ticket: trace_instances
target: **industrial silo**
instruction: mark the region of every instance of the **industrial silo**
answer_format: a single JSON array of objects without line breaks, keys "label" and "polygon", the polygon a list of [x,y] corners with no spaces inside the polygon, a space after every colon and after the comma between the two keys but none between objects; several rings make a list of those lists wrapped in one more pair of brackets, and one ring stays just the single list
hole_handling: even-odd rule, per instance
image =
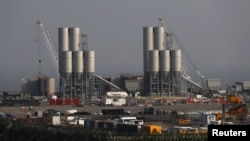
[{"label": "industrial silo", "polygon": [[181,54],[181,50],[172,50],[170,51],[171,61],[171,73],[172,71],[171,76],[171,95],[174,96],[180,96],[181,94],[181,73],[182,67]]},{"label": "industrial silo", "polygon": [[80,79],[83,73],[84,66],[82,65],[84,65],[83,56],[83,51],[72,51],[72,55],[73,59],[72,62],[73,60],[73,73],[75,77],[75,78]]},{"label": "industrial silo", "polygon": [[59,62],[59,70],[62,70],[62,67],[63,55],[62,55],[64,51],[69,51],[69,37],[68,28],[66,27],[62,27],[58,28],[58,46]]},{"label": "industrial silo", "polygon": [[181,72],[182,63],[181,58],[181,50],[171,50],[170,54],[171,58],[171,70],[174,72]]},{"label": "industrial silo", "polygon": [[87,73],[94,73],[95,71],[95,52],[90,50],[86,51],[84,51],[84,71]]},{"label": "industrial silo", "polygon": [[154,38],[153,27],[143,27],[143,58],[144,72],[148,72],[149,70],[148,64],[149,62],[149,57],[148,52],[149,50],[153,50],[154,48]]},{"label": "industrial silo", "polygon": [[58,29],[58,40],[59,52],[65,51],[69,51],[69,37],[68,28],[66,27],[61,27],[59,28]]},{"label": "industrial silo", "polygon": [[59,70],[62,76],[67,79],[70,78],[70,77],[72,73],[72,51],[66,51],[62,52],[62,61],[61,59],[62,63],[62,66],[60,70]]},{"label": "industrial silo", "polygon": [[55,79],[50,77],[48,77],[44,79],[44,91],[46,96],[51,97],[55,94]]},{"label": "industrial silo", "polygon": [[164,38],[165,40],[164,35],[164,27],[155,27],[153,28],[154,34],[154,49],[157,50],[164,50],[164,41],[165,43]]},{"label": "industrial silo", "polygon": [[170,71],[170,50],[161,50],[159,51],[160,61],[160,72],[164,75],[165,73],[165,77]]},{"label": "industrial silo", "polygon": [[159,72],[159,51],[157,50],[149,50],[149,71],[151,74],[155,74]]},{"label": "industrial silo", "polygon": [[80,46],[80,28],[78,27],[73,27],[69,28],[69,45],[70,51],[78,51]]}]

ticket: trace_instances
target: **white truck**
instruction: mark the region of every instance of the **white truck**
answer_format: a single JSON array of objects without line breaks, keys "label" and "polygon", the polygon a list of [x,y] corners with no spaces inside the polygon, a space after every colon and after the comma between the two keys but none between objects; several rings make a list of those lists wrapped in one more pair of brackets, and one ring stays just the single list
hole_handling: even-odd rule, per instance
[{"label": "white truck", "polygon": [[70,109],[72,110],[67,110],[66,113],[68,114],[72,114],[77,113],[77,109]]},{"label": "white truck", "polygon": [[123,91],[108,91],[110,92],[106,92],[106,96],[112,98],[125,98],[129,96],[127,92]]},{"label": "white truck", "polygon": [[111,106],[122,106],[126,105],[126,99],[124,98],[105,98],[101,100],[102,105]]},{"label": "white truck", "polygon": [[72,125],[84,126],[84,120],[87,118],[78,117],[80,118],[74,118],[73,121],[69,121],[69,124]]},{"label": "white truck", "polygon": [[206,97],[205,97],[202,95],[196,95],[195,99],[194,100],[195,103],[200,103],[198,102],[203,103],[209,103],[210,100]]}]

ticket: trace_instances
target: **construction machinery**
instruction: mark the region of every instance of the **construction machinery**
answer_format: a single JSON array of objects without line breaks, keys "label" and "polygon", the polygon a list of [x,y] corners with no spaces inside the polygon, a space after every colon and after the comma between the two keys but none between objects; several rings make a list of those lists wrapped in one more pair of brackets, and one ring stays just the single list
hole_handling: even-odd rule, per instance
[{"label": "construction machinery", "polygon": [[222,103],[222,113],[218,113],[216,114],[216,118],[217,120],[228,121],[242,121],[247,120],[248,116],[248,104],[245,102],[240,94],[232,93],[233,94],[228,94],[226,95],[226,99],[225,103]]},{"label": "construction machinery", "polygon": [[[44,22],[42,20],[38,20],[36,24],[40,27],[42,34],[42,38],[44,41],[48,50],[53,64],[57,73],[58,77],[60,76],[59,73],[58,57],[56,50],[56,47],[54,46],[54,42],[51,37],[46,27]],[[40,60],[39,61],[40,63]]]},{"label": "construction machinery", "polygon": [[[179,48],[183,51],[187,58],[190,62],[193,67],[195,68],[201,82],[204,78],[204,74],[203,76],[200,71],[199,71],[197,67],[191,59],[185,50],[182,46],[177,38],[172,31],[168,23],[167,22],[166,18],[162,17],[159,18],[160,24],[160,25],[164,27],[164,30],[166,38],[166,45],[167,49],[172,50]],[[185,62],[182,60],[181,77],[183,80],[191,84],[199,89],[202,89],[200,90],[205,91],[205,89],[202,85],[202,82],[200,84],[192,80],[189,74],[188,74]]]}]

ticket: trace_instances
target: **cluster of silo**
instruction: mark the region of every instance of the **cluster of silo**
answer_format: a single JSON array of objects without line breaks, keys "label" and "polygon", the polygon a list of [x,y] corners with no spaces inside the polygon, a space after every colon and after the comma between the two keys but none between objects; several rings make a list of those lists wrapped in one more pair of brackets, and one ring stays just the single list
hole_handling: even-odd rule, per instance
[{"label": "cluster of silo", "polygon": [[61,78],[62,88],[66,96],[77,97],[82,97],[83,93],[86,92],[86,80],[88,80],[94,75],[95,69],[95,55],[94,51],[90,50],[83,50],[81,47],[81,37],[80,28],[78,27],[60,27],[58,30],[59,53],[59,71]]},{"label": "cluster of silo", "polygon": [[144,76],[144,95],[166,95],[166,96],[170,95],[174,95],[175,92],[180,82],[179,83],[180,78],[179,78],[181,71],[181,50],[172,50],[168,49],[165,45],[165,34],[164,27],[143,27],[143,54],[144,60],[143,58]]},{"label": "cluster of silo", "polygon": [[21,82],[21,89],[22,93],[28,93],[33,96],[41,96],[52,97],[55,93],[55,79],[50,77],[41,77],[43,78],[29,79],[22,79]]}]

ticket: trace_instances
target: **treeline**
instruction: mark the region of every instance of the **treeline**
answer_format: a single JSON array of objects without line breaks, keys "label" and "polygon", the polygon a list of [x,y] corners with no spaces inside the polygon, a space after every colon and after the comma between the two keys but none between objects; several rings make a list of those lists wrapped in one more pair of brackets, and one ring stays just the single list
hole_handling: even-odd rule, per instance
[{"label": "treeline", "polygon": [[201,134],[174,135],[165,134],[159,135],[136,134],[126,133],[119,133],[115,131],[111,131],[87,129],[82,127],[64,126],[54,126],[49,124],[43,123],[37,124],[8,120],[0,119],[0,140],[3,141],[42,141],[46,140],[48,141],[52,140],[65,141],[207,141],[207,135]]}]

